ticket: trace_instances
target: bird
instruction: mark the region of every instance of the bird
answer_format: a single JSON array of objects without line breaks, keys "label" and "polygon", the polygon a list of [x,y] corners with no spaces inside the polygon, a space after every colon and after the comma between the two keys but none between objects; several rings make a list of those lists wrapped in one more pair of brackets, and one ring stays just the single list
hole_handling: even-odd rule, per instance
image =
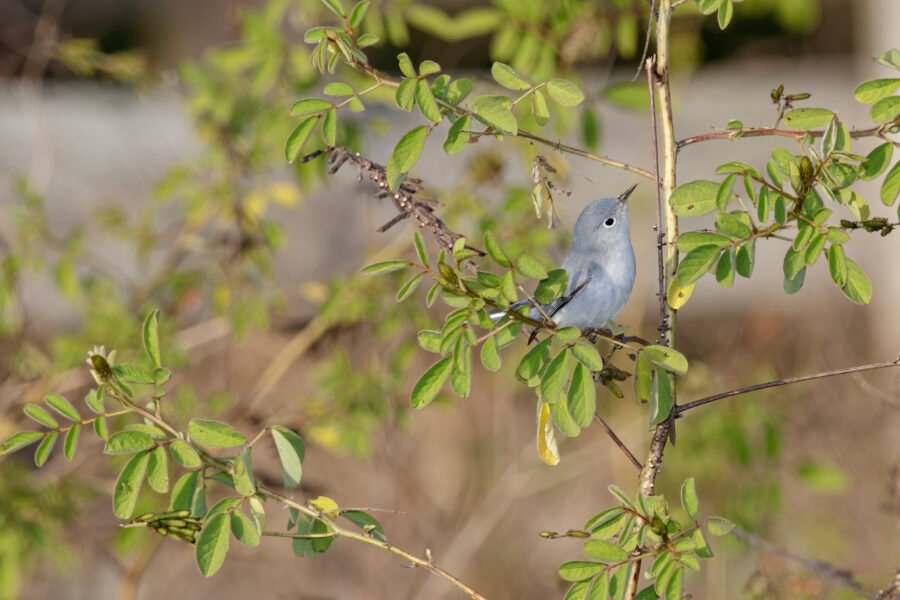
[{"label": "bird", "polygon": [[[510,306],[511,311],[530,304],[529,318],[543,322],[548,318],[559,328],[573,326],[582,330],[607,328],[607,322],[617,317],[630,296],[636,275],[636,262],[630,236],[627,201],[637,186],[636,184],[617,196],[593,201],[584,208],[577,219],[573,231],[571,249],[560,267],[568,273],[568,284],[565,293],[553,302],[536,307],[532,300],[521,301]],[[501,312],[491,316],[502,316],[507,312]]]}]

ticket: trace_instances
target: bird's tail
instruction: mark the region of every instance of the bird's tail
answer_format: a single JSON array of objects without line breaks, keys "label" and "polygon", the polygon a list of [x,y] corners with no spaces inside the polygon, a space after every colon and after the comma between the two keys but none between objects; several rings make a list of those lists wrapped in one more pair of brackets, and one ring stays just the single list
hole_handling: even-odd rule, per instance
[{"label": "bird's tail", "polygon": [[499,310],[489,314],[489,316],[493,321],[497,321],[505,315],[510,311],[514,311],[526,306],[530,305],[530,301],[526,300],[522,300],[512,304],[507,310]]}]

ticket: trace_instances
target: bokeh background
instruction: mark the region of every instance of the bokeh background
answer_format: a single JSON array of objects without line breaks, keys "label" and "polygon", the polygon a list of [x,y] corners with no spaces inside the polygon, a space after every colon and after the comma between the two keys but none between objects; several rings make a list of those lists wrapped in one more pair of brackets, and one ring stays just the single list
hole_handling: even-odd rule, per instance
[{"label": "bokeh background", "polygon": [[[437,562],[492,598],[555,598],[565,593],[556,566],[581,554],[577,540],[543,540],[538,531],[574,528],[611,502],[607,484],[630,485],[634,469],[596,426],[561,444],[562,463],[543,467],[534,453],[534,400],[507,368],[496,374],[478,371],[471,397],[408,410],[408,389],[430,360],[415,344],[415,330],[439,326],[443,309],[424,310],[424,290],[400,306],[392,298],[399,280],[359,278],[361,265],[411,253],[408,225],[376,233],[393,214],[349,168],[328,177],[319,161],[291,167],[282,159],[292,101],[319,93],[327,80],[311,70],[302,32],[331,18],[314,0],[119,0],[0,0],[0,438],[25,427],[20,406],[55,390],[78,402],[91,383],[82,363],[88,346],[101,343],[137,358],[139,324],[149,308],[162,308],[167,359],[175,366],[169,402],[175,415],[223,418],[248,434],[271,422],[293,427],[308,440],[301,498],[327,494],[344,506],[374,507],[392,542],[419,555],[429,549]],[[884,587],[900,563],[900,374],[890,370],[775,389],[700,408],[679,423],[677,446],[668,451],[658,490],[673,499],[683,478],[695,476],[704,512],[723,516],[793,554],[850,569],[867,590]],[[221,574],[207,581],[198,574],[190,547],[140,531],[119,529],[109,507],[115,472],[99,441],[86,435],[73,462],[57,456],[36,472],[28,452],[0,459],[0,598],[444,598],[457,594],[443,582],[375,550],[343,541],[316,559],[296,559],[283,541],[271,539],[255,550],[234,547]],[[688,6],[673,27],[677,137],[710,131],[733,118],[763,126],[775,121],[770,89],[812,93],[811,105],[834,108],[846,123],[866,122],[867,108],[853,101],[852,88],[865,79],[887,75],[870,59],[900,42],[900,4],[894,0],[745,0],[726,32]],[[885,238],[855,233],[850,252],[873,279],[875,294],[870,306],[853,306],[817,267],[799,294],[784,295],[778,241],[759,244],[755,276],[724,290],[705,277],[679,320],[679,346],[692,362],[679,394],[684,400],[764,380],[895,358],[900,352],[900,232]],[[437,26],[428,5],[451,15],[478,6],[502,11],[505,3],[374,1],[366,27],[386,40],[370,54],[374,64],[393,73],[399,49],[490,86],[490,60],[505,60],[525,73],[576,77],[589,96],[585,106],[553,124],[551,135],[647,167],[651,140],[638,84],[631,85],[647,29],[645,1],[530,2],[503,23],[519,32],[514,42],[498,42],[500,26],[454,40]],[[453,158],[431,145],[415,170],[453,227],[474,236],[492,228],[512,251],[527,249],[552,264],[562,259],[573,220],[585,203],[636,182],[625,173],[523,144],[482,141]],[[765,548],[728,539],[714,539],[717,556],[686,584],[696,598],[847,598],[852,592]],[[642,184],[631,203],[639,282],[620,319],[635,335],[654,336],[656,308],[653,191]],[[388,96],[374,97],[366,112],[345,117],[338,139],[380,163],[417,117],[387,107]],[[707,177],[726,159],[763,165],[778,139],[700,143],[681,152],[679,180]],[[530,209],[530,162],[537,151],[553,163],[571,196],[557,199],[562,226],[549,231]],[[627,397],[601,396],[600,411],[640,457],[647,441],[646,414]],[[262,448],[256,460],[264,476],[279,478],[273,449]],[[561,14],[550,28],[530,20],[532,15]],[[877,199],[875,184],[859,191]],[[159,503],[148,491],[143,508]]]}]

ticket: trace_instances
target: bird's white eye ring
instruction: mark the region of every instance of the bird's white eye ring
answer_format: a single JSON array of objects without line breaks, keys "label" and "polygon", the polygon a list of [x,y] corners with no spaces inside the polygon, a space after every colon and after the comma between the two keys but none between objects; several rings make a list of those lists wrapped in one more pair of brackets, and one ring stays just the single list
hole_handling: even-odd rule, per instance
[{"label": "bird's white eye ring", "polygon": [[609,228],[610,227],[614,226],[616,222],[616,220],[614,217],[610,217],[604,221],[604,225]]}]

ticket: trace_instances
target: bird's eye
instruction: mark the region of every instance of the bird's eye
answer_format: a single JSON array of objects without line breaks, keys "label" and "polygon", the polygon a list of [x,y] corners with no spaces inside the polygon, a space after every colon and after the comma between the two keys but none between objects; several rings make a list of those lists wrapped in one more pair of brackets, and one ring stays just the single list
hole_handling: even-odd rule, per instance
[{"label": "bird's eye", "polygon": [[610,227],[614,226],[616,222],[616,220],[614,217],[610,217],[604,221],[604,225],[609,228]]}]

